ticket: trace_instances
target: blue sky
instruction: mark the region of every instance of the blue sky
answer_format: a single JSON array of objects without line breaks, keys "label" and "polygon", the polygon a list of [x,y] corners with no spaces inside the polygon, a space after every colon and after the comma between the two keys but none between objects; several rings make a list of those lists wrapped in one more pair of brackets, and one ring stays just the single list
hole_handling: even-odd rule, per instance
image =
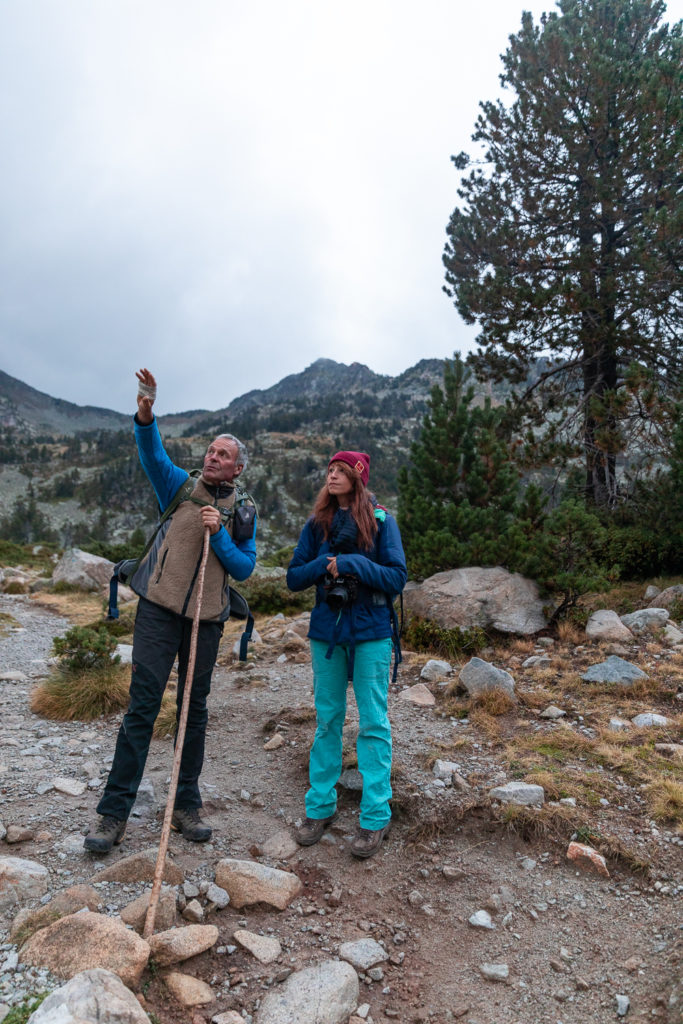
[{"label": "blue sky", "polygon": [[[476,5],[446,0],[287,0],[195,0],[2,0],[0,21],[0,368],[54,397],[126,411],[134,408],[134,369],[147,365],[159,379],[158,412],[222,407],[247,390],[269,386],[322,356],[396,375],[422,358],[471,349],[476,331],[464,325],[443,292],[442,251],[459,180],[449,156],[468,148],[479,101],[498,95],[499,56],[520,24],[523,7],[537,16],[555,4],[498,0]],[[683,0],[671,0],[666,20],[681,18]]]}]

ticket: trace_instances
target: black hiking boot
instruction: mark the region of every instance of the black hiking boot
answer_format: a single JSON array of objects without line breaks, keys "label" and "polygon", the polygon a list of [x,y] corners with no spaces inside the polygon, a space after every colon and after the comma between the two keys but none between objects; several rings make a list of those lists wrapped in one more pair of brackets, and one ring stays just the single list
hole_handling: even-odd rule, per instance
[{"label": "black hiking boot", "polygon": [[337,816],[336,810],[331,816],[321,819],[313,819],[306,816],[301,826],[295,830],[295,839],[298,844],[304,846],[308,846],[316,844],[322,837],[327,826],[335,820]]},{"label": "black hiking boot", "polygon": [[353,841],[351,845],[351,852],[354,857],[363,859],[371,857],[380,849],[383,840],[388,834],[392,823],[389,821],[386,825],[377,830],[370,830],[361,827],[357,836]]},{"label": "black hiking boot", "polygon": [[203,822],[197,808],[176,808],[173,813],[171,826],[175,831],[179,831],[184,838],[192,842],[206,842],[211,838],[212,830],[210,826]]},{"label": "black hiking boot", "polygon": [[123,838],[127,824],[125,820],[121,820],[109,815],[102,815],[94,828],[89,830],[83,844],[85,849],[98,853],[108,853],[114,845],[119,845]]}]

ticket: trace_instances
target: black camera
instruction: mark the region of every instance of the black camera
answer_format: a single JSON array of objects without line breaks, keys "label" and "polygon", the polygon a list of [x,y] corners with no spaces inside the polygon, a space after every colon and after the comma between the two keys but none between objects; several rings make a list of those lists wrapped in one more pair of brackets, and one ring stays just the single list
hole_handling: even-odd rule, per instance
[{"label": "black camera", "polygon": [[334,578],[331,573],[326,573],[324,582],[325,596],[326,601],[332,610],[337,612],[352,603],[356,599],[359,579],[355,574],[341,574]]}]

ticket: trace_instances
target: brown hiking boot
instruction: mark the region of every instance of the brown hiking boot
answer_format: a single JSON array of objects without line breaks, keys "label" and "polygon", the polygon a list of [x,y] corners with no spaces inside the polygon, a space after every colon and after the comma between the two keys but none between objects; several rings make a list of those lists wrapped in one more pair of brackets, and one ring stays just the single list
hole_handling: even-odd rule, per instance
[{"label": "brown hiking boot", "polygon": [[379,849],[383,839],[387,837],[391,827],[391,820],[386,825],[377,830],[370,830],[361,827],[357,836],[353,841],[351,845],[351,852],[354,857],[365,859],[373,856]]},{"label": "brown hiking boot", "polygon": [[212,832],[212,828],[202,821],[197,808],[175,808],[173,814],[171,824],[172,829],[180,832],[184,838],[192,842],[206,842],[211,838]]},{"label": "brown hiking boot", "polygon": [[335,820],[337,816],[336,810],[331,816],[321,819],[314,819],[306,817],[300,827],[295,830],[295,839],[298,844],[304,846],[308,846],[316,844],[322,837],[327,826]]},{"label": "brown hiking boot", "polygon": [[102,853],[107,853],[111,850],[113,845],[118,845],[122,841],[126,827],[126,821],[117,819],[109,815],[105,815],[100,817],[97,825],[89,830],[84,841],[84,848],[93,852]]}]

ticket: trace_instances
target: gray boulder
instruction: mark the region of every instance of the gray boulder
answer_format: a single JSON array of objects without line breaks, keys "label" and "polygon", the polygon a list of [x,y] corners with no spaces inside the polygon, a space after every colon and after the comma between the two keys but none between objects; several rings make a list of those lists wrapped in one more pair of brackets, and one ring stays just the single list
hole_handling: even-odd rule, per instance
[{"label": "gray boulder", "polygon": [[113,563],[106,559],[96,556],[77,548],[68,548],[53,571],[52,583],[64,582],[81,588],[85,590],[99,590],[109,585],[113,567]]},{"label": "gray boulder", "polygon": [[117,975],[105,969],[96,968],[78,973],[64,985],[51,993],[29,1019],[28,1024],[149,1024],[149,1018],[132,992],[125,986]]},{"label": "gray boulder", "polygon": [[622,623],[630,629],[635,634],[640,635],[664,627],[670,617],[667,609],[662,607],[649,607],[620,617]]},{"label": "gray boulder", "polygon": [[591,665],[582,676],[582,680],[588,682],[609,683],[627,686],[639,680],[643,680],[648,678],[647,674],[633,664],[615,655],[610,655],[604,662]]},{"label": "gray boulder", "polygon": [[295,972],[285,982],[268,992],[263,999],[255,1018],[257,1024],[345,1024],[358,1004],[359,984],[356,972],[348,962],[328,960],[314,966]]},{"label": "gray boulder", "polygon": [[463,685],[470,695],[474,696],[486,690],[500,689],[514,697],[515,683],[511,674],[475,656],[462,669],[459,674],[459,682]]},{"label": "gray boulder", "polygon": [[631,631],[613,610],[601,609],[591,615],[586,626],[586,635],[592,639],[608,641],[633,641],[634,637]]},{"label": "gray boulder", "polygon": [[650,607],[653,607],[669,609],[672,604],[676,602],[683,602],[683,583],[666,588],[665,590],[658,592],[650,602]]},{"label": "gray boulder", "polygon": [[502,786],[495,787],[488,792],[491,799],[507,804],[513,804],[525,806],[542,806],[545,798],[544,789],[538,785],[525,783],[521,781],[512,781]]},{"label": "gray boulder", "polygon": [[499,567],[486,568],[468,567],[435,574],[420,584],[408,584],[404,592],[404,604],[409,614],[431,620],[444,628],[472,629],[476,627],[493,629],[506,633],[528,635],[541,631],[547,624],[537,585],[532,581]]}]

